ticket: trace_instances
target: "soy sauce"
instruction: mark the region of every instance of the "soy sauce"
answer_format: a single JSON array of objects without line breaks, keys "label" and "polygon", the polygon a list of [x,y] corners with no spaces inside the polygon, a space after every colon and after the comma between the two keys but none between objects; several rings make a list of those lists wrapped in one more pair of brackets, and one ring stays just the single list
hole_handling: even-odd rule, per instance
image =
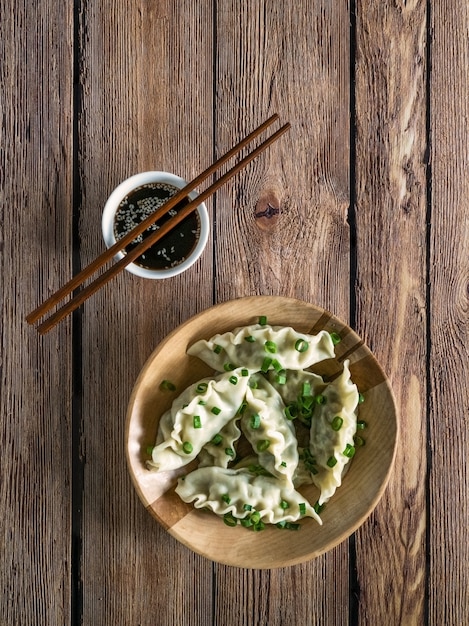
[{"label": "soy sauce", "polygon": [[[199,214],[195,211],[183,219],[179,224],[135,260],[134,263],[144,268],[154,270],[162,270],[174,267],[183,262],[191,253],[194,249],[200,236],[200,221]],[[114,220],[114,232],[116,240],[120,239],[148,216],[153,213],[180,189],[172,185],[158,182],[145,184],[129,193],[120,203],[116,212]],[[153,225],[139,235],[125,248],[123,252],[129,252],[153,232],[159,228],[178,213],[190,200],[186,197]]]}]

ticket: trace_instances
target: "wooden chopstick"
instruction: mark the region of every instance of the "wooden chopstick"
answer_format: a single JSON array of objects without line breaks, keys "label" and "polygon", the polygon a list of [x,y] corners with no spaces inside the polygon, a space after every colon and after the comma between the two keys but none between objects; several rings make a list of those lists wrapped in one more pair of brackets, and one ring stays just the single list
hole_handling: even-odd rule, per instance
[{"label": "wooden chopstick", "polygon": [[[134,248],[126,253],[124,257],[117,262],[87,286],[80,290],[76,295],[36,328],[40,334],[45,334],[66,316],[76,309],[102,286],[153,245],[192,212],[206,199],[214,193],[231,178],[235,175],[289,129],[291,124],[286,123],[238,163],[229,170],[203,192],[185,206],[159,229],[153,232]],[[119,242],[119,249],[122,248],[123,237]],[[132,241],[135,236],[135,228],[132,232]],[[169,200],[164,206],[168,210]],[[185,188],[184,198],[187,194],[187,188]]]},{"label": "wooden chopstick", "polygon": [[167,212],[176,205],[225,163],[258,136],[279,118],[278,114],[274,114],[253,131],[173,196],[156,211],[141,222],[137,226],[100,255],[73,277],[26,317],[27,322],[32,324],[47,313],[64,298],[70,294],[86,280],[114,257],[116,253],[123,249]]}]

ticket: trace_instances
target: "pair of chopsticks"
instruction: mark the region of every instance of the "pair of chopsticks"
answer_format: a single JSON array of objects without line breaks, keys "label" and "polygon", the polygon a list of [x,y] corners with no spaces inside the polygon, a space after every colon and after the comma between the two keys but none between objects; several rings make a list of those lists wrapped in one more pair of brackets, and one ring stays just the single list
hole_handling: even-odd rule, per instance
[{"label": "pair of chopsticks", "polygon": [[[190,202],[158,230],[154,231],[122,258],[85,287],[81,289],[71,299],[37,327],[39,334],[45,334],[54,327],[64,318],[76,309],[95,292],[164,236],[200,205],[206,199],[217,191],[221,186],[235,175],[289,129],[291,124],[286,123],[211,185]],[[197,187],[277,120],[279,116],[274,114],[235,146],[169,199],[165,203],[112,246],[106,250],[46,300],[26,317],[28,323],[33,324],[48,313],[62,300],[69,295],[129,244],[137,237],[175,206]]]}]

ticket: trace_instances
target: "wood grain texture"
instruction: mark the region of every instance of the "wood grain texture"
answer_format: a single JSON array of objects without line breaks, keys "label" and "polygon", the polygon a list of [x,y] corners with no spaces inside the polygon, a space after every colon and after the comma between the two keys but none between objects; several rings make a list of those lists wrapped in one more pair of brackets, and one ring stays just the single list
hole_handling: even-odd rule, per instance
[{"label": "wood grain texture", "polygon": [[396,1],[387,3],[357,2],[356,111],[356,201],[357,269],[356,285],[357,331],[374,352],[391,379],[399,407],[401,423],[401,439],[394,474],[382,504],[357,534],[356,543],[359,595],[358,620],[364,624],[422,624],[425,616],[426,538],[426,319],[425,314],[426,176],[425,163],[426,137],[425,100],[426,62],[426,3],[421,1],[407,2]]},{"label": "wood grain texture", "polygon": [[300,2],[291,7],[283,7],[273,2],[259,0],[248,5],[237,2],[220,3],[217,13],[217,152],[222,152],[235,135],[240,137],[270,112],[279,112],[282,121],[292,122],[291,132],[217,195],[217,236],[223,244],[217,247],[217,298],[221,299],[261,292],[294,296],[331,308],[344,318],[349,314],[346,293],[349,241],[349,231],[346,222],[349,191],[348,109],[349,105],[348,60],[348,13],[346,3],[334,8],[327,2],[314,3]]},{"label": "wood grain texture", "polygon": [[[285,137],[216,195],[216,299],[221,302],[242,295],[278,294],[297,297],[329,309],[347,321],[348,315],[349,228],[346,222],[349,196],[349,48],[349,17],[347,4],[297,2],[293,5],[260,0],[245,3],[233,1],[217,3],[216,151],[222,154],[234,137],[238,139],[271,113],[278,112],[282,121],[291,121],[292,129]],[[301,569],[289,568],[280,574],[247,572],[222,566],[215,567],[216,593],[215,622],[229,625],[238,623],[239,613],[244,624],[273,624],[311,622],[337,624],[346,622],[348,613],[348,549],[346,543]],[[301,570],[310,583],[302,602],[288,603],[283,593],[275,593],[281,579],[284,589],[292,589]],[[253,588],[261,591],[253,596]]]},{"label": "wood grain texture", "polygon": [[48,291],[58,287],[70,272],[71,244],[70,229],[72,206],[72,109],[71,105],[72,35],[70,6],[49,8],[6,2],[0,6],[0,107],[2,114],[0,129],[0,300],[1,312],[0,339],[0,589],[0,625],[44,623],[61,626],[68,620],[70,613],[70,451],[71,360],[69,325],[64,325],[54,336],[39,342],[35,332],[23,319]]},{"label": "wood grain texture", "polygon": [[[82,560],[83,624],[181,624],[190,619],[203,625],[212,607],[211,563],[189,552],[159,527],[137,498],[128,475],[124,452],[125,415],[131,389],[141,367],[157,343],[185,318],[212,304],[211,240],[203,256],[189,272],[168,281],[149,281],[124,272],[88,302],[83,310],[83,454],[85,459],[83,503],[83,555]],[[210,4],[188,2],[161,2],[85,4],[81,22],[83,45],[83,108],[80,120],[82,205],[81,238],[83,264],[91,260],[103,249],[100,222],[105,199],[121,180],[142,170],[167,170],[190,180],[212,162],[212,17]],[[197,571],[198,588],[193,583]]]},{"label": "wood grain texture", "polygon": [[431,468],[430,475],[430,512],[429,623],[469,624],[469,548],[467,539],[469,528],[469,477],[467,464],[469,445],[468,337],[469,267],[468,259],[469,237],[469,215],[467,207],[469,195],[468,126],[469,104],[467,95],[469,88],[469,12],[467,3],[452,2],[446,8],[435,2],[432,6],[431,17],[432,44],[431,49],[432,75],[430,97],[432,183],[429,271],[431,316],[430,411]]}]

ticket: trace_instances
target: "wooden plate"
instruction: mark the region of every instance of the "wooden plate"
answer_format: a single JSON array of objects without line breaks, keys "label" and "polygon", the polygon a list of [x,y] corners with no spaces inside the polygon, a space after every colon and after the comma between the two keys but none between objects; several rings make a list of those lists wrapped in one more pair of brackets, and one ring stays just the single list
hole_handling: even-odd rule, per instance
[{"label": "wooden plate", "polygon": [[[216,562],[240,567],[261,569],[288,566],[309,560],[336,546],[354,532],[370,514],[383,494],[394,461],[398,434],[398,423],[394,399],[389,382],[373,355],[354,331],[330,313],[311,304],[290,298],[266,296],[238,299],[214,306],[190,319],[175,330],[155,349],[140,374],[133,390],[128,408],[126,430],[126,451],[129,470],[135,487],[144,505],[172,536],[194,551]],[[155,473],[146,469],[146,461],[150,458],[147,449],[154,445],[160,416],[185,387],[213,371],[195,357],[188,357],[186,349],[197,340],[257,322],[260,315],[266,315],[270,325],[292,326],[299,331],[314,334],[323,329],[338,332],[342,340],[336,347],[336,358],[316,367],[317,372],[332,376],[340,371],[344,360],[349,359],[352,378],[366,399],[360,406],[359,418],[368,422],[363,436],[367,444],[358,450],[340,487],[322,512],[323,527],[311,519],[303,520],[299,531],[293,531],[267,527],[263,532],[254,532],[240,526],[233,528],[227,526],[214,514],[198,510],[182,502],[174,491],[178,476],[187,472],[187,467],[179,471]],[[299,490],[314,504],[319,492],[312,485]],[[162,379],[170,379],[178,387],[176,392],[163,391],[159,389]]]}]

